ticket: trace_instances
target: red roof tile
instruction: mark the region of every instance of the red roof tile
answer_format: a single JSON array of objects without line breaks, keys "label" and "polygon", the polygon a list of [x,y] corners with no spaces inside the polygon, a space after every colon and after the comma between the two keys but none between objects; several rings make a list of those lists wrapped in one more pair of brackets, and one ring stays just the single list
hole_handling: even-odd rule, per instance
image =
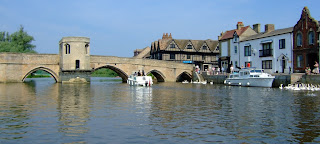
[{"label": "red roof tile", "polygon": [[228,31],[225,32],[219,40],[223,40],[233,38],[234,31],[235,32],[239,35],[237,36],[241,36],[241,34],[247,30],[250,26],[245,26],[247,27],[242,27],[240,30],[236,29]]}]

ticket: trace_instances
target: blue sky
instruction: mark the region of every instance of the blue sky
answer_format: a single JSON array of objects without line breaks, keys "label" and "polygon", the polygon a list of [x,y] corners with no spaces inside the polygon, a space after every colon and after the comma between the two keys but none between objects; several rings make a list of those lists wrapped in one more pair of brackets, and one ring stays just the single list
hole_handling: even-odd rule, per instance
[{"label": "blue sky", "polygon": [[71,36],[82,36],[90,38],[91,55],[98,55],[128,57],[132,57],[134,49],[140,49],[151,45],[152,42],[161,38],[163,33],[172,33],[173,38],[178,39],[188,39],[201,40],[210,39],[217,40],[218,35],[223,31],[235,29],[237,21],[242,21],[245,26],[260,23],[264,32],[264,24],[275,24],[275,29],[293,27],[299,19],[304,6],[308,7],[313,18],[320,20],[320,0],[215,0],[24,0],[0,0],[0,31],[7,31],[10,33],[17,31],[22,24],[28,33],[35,38],[34,44],[38,53],[45,53],[58,54],[58,43],[62,37]]}]

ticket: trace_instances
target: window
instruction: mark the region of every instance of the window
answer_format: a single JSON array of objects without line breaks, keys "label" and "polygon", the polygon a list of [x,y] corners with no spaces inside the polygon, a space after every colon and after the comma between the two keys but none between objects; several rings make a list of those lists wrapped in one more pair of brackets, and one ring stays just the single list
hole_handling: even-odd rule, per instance
[{"label": "window", "polygon": [[80,60],[76,60],[76,69],[79,69],[80,67]]},{"label": "window", "polygon": [[170,48],[175,48],[175,44],[170,44]]},{"label": "window", "polygon": [[88,54],[88,49],[89,51],[88,47],[89,49],[89,44],[86,44],[85,47],[85,53]]},{"label": "window", "polygon": [[66,51],[65,50],[66,54],[70,54],[70,45],[68,44],[65,45],[65,49]]},{"label": "window", "polygon": [[261,57],[272,56],[272,43],[263,43],[262,46],[263,46],[262,50],[259,50],[259,56]]},{"label": "window", "polygon": [[266,61],[262,61],[262,69],[272,69],[272,60],[264,60]]},{"label": "window", "polygon": [[207,46],[203,46],[202,48],[203,50],[207,50]]},{"label": "window", "polygon": [[244,49],[244,56],[251,56],[251,46],[245,46]]},{"label": "window", "polygon": [[297,55],[297,67],[300,68],[302,67],[303,60],[303,56],[301,55]]},{"label": "window", "polygon": [[175,59],[175,54],[170,54],[170,59]]},{"label": "window", "polygon": [[191,57],[188,53],[187,58],[187,59],[191,59]]},{"label": "window", "polygon": [[202,60],[205,60],[206,58],[206,56],[204,55],[202,55]]},{"label": "window", "polygon": [[302,46],[302,34],[300,33],[298,33],[296,37],[297,43],[296,41],[297,46]]},{"label": "window", "polygon": [[310,45],[314,44],[314,38],[315,40],[314,36],[314,32],[312,31],[311,30],[308,34],[308,39],[309,45]]},{"label": "window", "polygon": [[236,55],[237,51],[237,46],[234,46],[234,52]]},{"label": "window", "polygon": [[188,46],[187,44],[187,49],[192,49],[192,45],[190,43]]},{"label": "window", "polygon": [[279,42],[279,49],[285,49],[285,39],[280,39]]},{"label": "window", "polygon": [[238,66],[238,62],[236,60],[235,62],[235,66]]},{"label": "window", "polygon": [[233,39],[234,43],[238,42],[238,36],[236,35],[235,34]]}]

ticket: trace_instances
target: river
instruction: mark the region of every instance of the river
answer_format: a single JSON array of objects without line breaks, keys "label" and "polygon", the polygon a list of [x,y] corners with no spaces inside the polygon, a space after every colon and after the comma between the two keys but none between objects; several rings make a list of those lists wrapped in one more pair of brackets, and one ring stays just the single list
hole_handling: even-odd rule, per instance
[{"label": "river", "polygon": [[320,92],[293,91],[283,90],[276,88],[260,88],[202,84],[163,83],[155,84],[151,87],[131,87],[126,84],[111,78],[92,78],[91,84],[63,84],[57,83],[51,78],[43,78],[39,79],[29,79],[24,83],[0,83],[0,143],[30,143],[34,144],[41,143],[184,143],[302,143],[307,142],[320,143]]}]

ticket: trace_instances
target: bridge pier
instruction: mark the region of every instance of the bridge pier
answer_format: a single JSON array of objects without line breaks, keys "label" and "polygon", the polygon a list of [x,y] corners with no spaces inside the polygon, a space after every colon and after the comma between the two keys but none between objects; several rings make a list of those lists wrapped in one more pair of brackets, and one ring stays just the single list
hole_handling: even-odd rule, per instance
[{"label": "bridge pier", "polygon": [[60,79],[59,82],[66,83],[90,83],[91,71],[87,70],[66,70],[68,71],[63,71],[59,72]]}]

